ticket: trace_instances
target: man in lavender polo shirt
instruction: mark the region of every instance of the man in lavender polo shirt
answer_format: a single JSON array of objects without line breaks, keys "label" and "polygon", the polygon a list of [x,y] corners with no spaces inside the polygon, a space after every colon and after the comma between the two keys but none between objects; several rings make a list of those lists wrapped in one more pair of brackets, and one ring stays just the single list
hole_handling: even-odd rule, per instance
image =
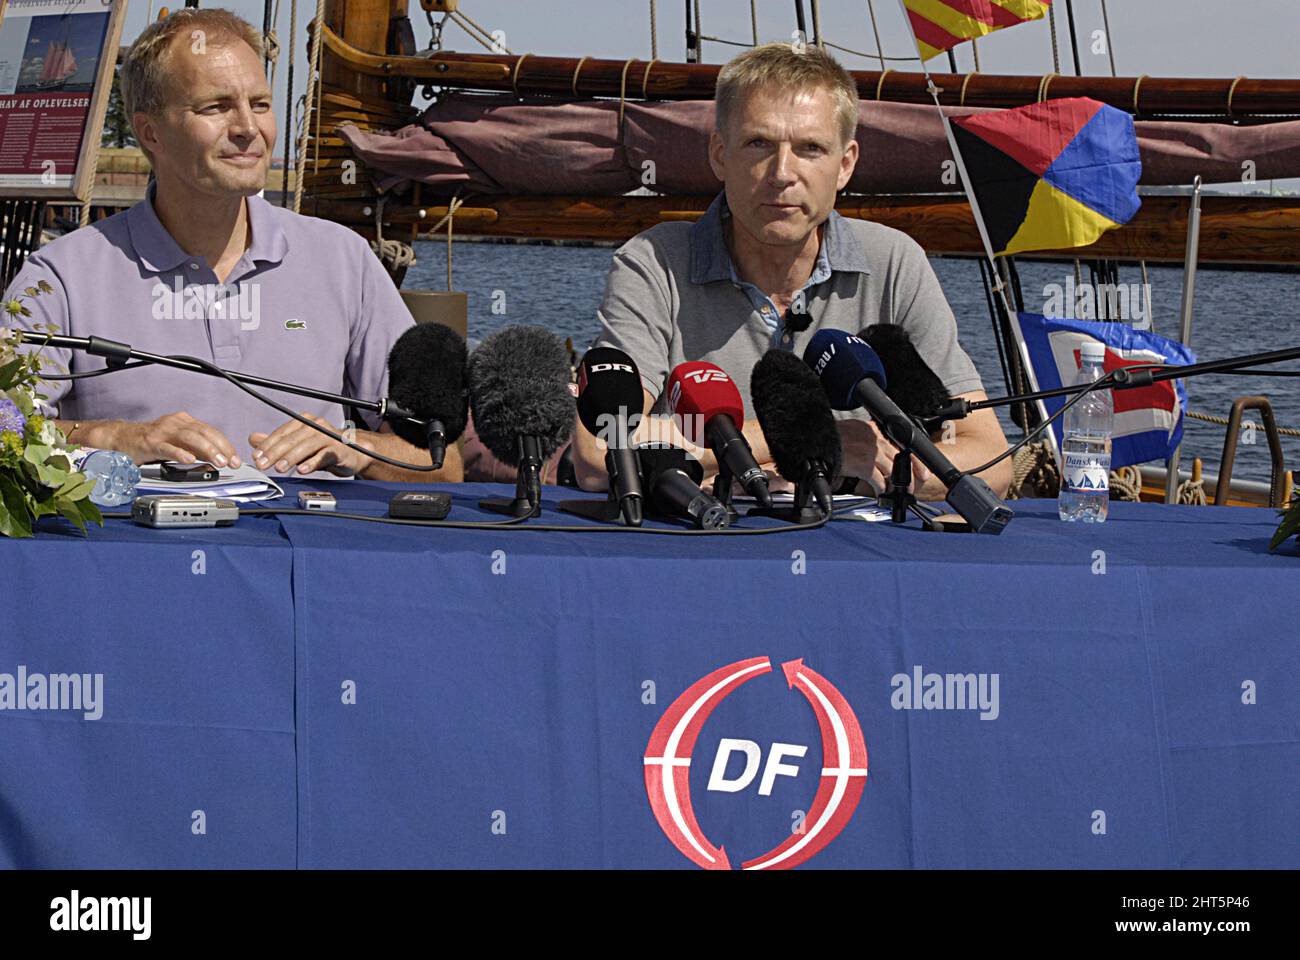
[{"label": "man in lavender polo shirt", "polygon": [[[54,293],[25,298],[29,326],[48,322],[69,335],[109,337],[148,352],[197,356],[227,369],[366,399],[380,399],[387,391],[387,356],[395,340],[414,323],[394,285],[364,239],[344,227],[275,207],[256,195],[263,188],[276,133],[257,30],[227,11],[185,8],[145,29],[123,66],[123,90],[135,131],[156,175],[145,199],[127,211],[66,236],[33,253],[5,295],[10,298],[46,279]],[[402,471],[382,464],[272,409],[222,379],[155,366],[100,377],[48,383],[45,390],[61,428],[74,444],[125,451],[138,462],[207,460],[226,467],[248,461],[271,473],[354,475],[404,480],[460,479],[460,460],[453,447],[440,473]],[[404,462],[429,464],[429,456],[370,417],[355,433],[359,445]],[[271,397],[341,434],[346,416],[340,405],[269,392]],[[42,348],[72,373],[102,367],[103,361],[80,352]]]}]

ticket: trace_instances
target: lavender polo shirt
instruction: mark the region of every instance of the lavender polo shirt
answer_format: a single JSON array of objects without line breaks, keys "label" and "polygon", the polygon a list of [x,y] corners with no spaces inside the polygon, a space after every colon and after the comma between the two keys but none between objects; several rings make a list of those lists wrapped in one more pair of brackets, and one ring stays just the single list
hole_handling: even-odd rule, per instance
[{"label": "lavender polo shirt", "polygon": [[[365,240],[344,226],[290,212],[255,196],[247,197],[252,243],[222,286],[205,258],[188,256],[160,223],[152,205],[153,186],[146,199],[124,212],[61,237],[31,255],[4,296],[11,299],[44,278],[54,287],[53,293],[24,299],[33,316],[15,319],[24,327],[51,323],[63,334],[111,338],[148,352],[194,356],[235,371],[370,400],[382,398],[387,391],[387,356],[395,340],[414,323],[396,288]],[[223,431],[244,462],[251,462],[249,434],[274,430],[289,418],[218,378],[153,365],[94,378],[46,382],[43,389],[58,418],[146,421],[180,410]],[[341,405],[266,390],[267,395],[294,410],[311,412],[340,427],[346,418]],[[73,372],[102,368],[105,360],[81,352],[46,348],[45,354]],[[366,413],[366,428],[378,429],[378,421]]]}]

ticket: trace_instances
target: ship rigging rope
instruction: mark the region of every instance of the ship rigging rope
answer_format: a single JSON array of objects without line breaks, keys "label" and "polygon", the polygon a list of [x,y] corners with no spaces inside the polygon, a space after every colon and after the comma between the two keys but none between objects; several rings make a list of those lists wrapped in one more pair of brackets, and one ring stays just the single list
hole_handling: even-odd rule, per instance
[{"label": "ship rigging rope", "polygon": [[820,0],[810,0],[813,23],[813,28],[816,39],[816,44],[819,49],[824,49],[825,43],[822,32],[820,20]]},{"label": "ship rigging rope", "polygon": [[877,53],[871,53],[845,47],[830,41],[825,41],[825,46],[830,47],[843,52],[870,59],[878,59],[882,61],[882,70],[884,60],[903,62],[915,62],[919,59],[915,56],[882,56]]},{"label": "ship rigging rope", "polygon": [[[270,87],[273,91],[281,48],[276,31],[273,27],[263,34],[263,50],[264,60],[270,67],[269,82]],[[271,22],[274,26],[278,22],[279,12],[279,0],[276,0]]]},{"label": "ship rigging rope", "polygon": [[[440,230],[445,223],[447,230],[447,290],[451,291],[453,287],[453,272],[452,268],[453,246],[453,226],[455,212],[462,206],[466,199],[460,196],[461,191],[459,187],[448,204],[448,212],[435,224],[428,231],[426,235],[430,238]],[[412,262],[414,262],[414,256],[412,250]]]},{"label": "ship rigging rope", "polygon": [[758,46],[758,31],[756,9],[756,0],[750,0],[751,19],[752,39],[752,46]]},{"label": "ship rigging rope", "polygon": [[525,53],[520,55],[517,59],[511,74],[511,81],[513,94],[519,98],[519,92],[517,86],[517,81],[521,64],[531,54]]},{"label": "ship rigging rope", "polygon": [[[288,178],[291,170],[296,170],[296,163],[291,167],[291,146],[297,138],[291,135],[295,132],[293,121],[293,109],[294,49],[296,42],[297,20],[297,0],[291,0],[289,54],[288,58],[284,134],[284,156],[282,169],[281,208],[287,206],[289,194]],[[274,91],[274,76],[276,67],[273,62],[272,71],[271,91]],[[280,0],[276,0],[276,17],[278,22]]]},{"label": "ship rigging rope", "polygon": [[449,12],[452,19],[483,46],[493,53],[499,53],[503,52],[509,55],[513,53],[503,42],[498,45],[496,38],[478,24],[462,11],[457,9]]},{"label": "ship rigging rope", "polygon": [[[1191,418],[1205,422],[1223,426],[1229,425],[1229,419],[1225,417],[1197,412],[1198,411],[1188,411],[1186,415]],[[1276,428],[1279,434],[1295,437],[1300,437],[1300,429],[1279,426]]]},{"label": "ship rigging rope", "polygon": [[1101,8],[1105,38],[1112,76],[1117,76],[1117,71],[1113,49],[1113,45],[1108,15],[1107,0],[1101,0]]},{"label": "ship rigging rope", "polygon": [[[321,83],[320,60],[322,43],[322,34],[325,0],[317,0],[312,32],[311,57],[308,80],[306,86],[302,132],[299,138],[297,164],[295,175],[293,210],[296,213],[300,212],[303,187],[307,133],[311,123],[314,103],[319,96]],[[317,111],[313,143],[315,160],[314,169],[319,170],[319,131],[320,119]]]},{"label": "ship rigging rope", "polygon": [[657,59],[657,21],[656,0],[650,0],[650,34],[652,59]]},{"label": "ship rigging rope", "polygon": [[1049,29],[1053,66],[1053,72],[1059,74],[1060,66],[1056,24],[1056,10],[1054,6],[1049,6],[1048,10],[1049,16]]},{"label": "ship rigging rope", "polygon": [[959,100],[959,106],[964,107],[967,87],[972,77],[976,75],[976,72],[970,72],[965,75],[961,86]]},{"label": "ship rigging rope", "polygon": [[580,71],[586,60],[591,58],[584,55],[579,60],[575,68],[571,84],[571,90],[572,94],[575,98],[579,95],[577,87]]},{"label": "ship rigging rope", "polygon": [[876,16],[874,9],[874,0],[867,0],[868,8],[873,32],[877,48],[877,58],[879,59],[882,71],[885,69],[885,59]]}]

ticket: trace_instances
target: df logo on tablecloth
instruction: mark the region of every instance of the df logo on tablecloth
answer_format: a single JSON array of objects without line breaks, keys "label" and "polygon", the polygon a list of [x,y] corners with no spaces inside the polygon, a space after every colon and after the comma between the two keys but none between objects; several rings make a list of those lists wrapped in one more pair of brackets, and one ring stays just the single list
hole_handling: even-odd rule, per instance
[{"label": "df logo on tablecloth", "polygon": [[[671,842],[690,860],[705,869],[732,869],[724,849],[713,845],[700,828],[692,808],[689,780],[692,752],[705,722],[717,705],[743,684],[772,670],[770,658],[761,657],[738,661],[714,671],[693,684],[668,707],[653,730],[644,755],[646,790],[655,818]],[[867,750],[857,717],[840,691],[825,678],[798,659],[781,664],[789,689],[801,692],[813,710],[821,732],[823,765],[817,792],[800,832],[793,833],[775,848],[742,864],[743,869],[787,869],[805,862],[830,843],[849,822],[862,795],[867,775]],[[780,757],[773,751],[764,777],[769,793],[774,762],[780,770]],[[753,779],[756,764],[750,763],[746,778]]]}]

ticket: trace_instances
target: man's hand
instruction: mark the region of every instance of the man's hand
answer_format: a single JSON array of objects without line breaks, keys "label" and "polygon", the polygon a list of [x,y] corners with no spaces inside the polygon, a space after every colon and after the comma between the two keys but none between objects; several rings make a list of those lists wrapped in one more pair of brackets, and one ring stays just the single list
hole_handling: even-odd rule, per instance
[{"label": "man's hand", "polygon": [[[183,412],[174,412],[152,421],[141,423],[126,421],[97,421],[83,423],[74,441],[86,446],[119,451],[128,454],[137,465],[171,460],[187,463],[203,460],[221,467],[241,465],[232,443],[220,430]],[[68,421],[61,421],[66,432]]]},{"label": "man's hand", "polygon": [[[253,448],[254,464],[261,470],[273,469],[282,474],[286,474],[295,469],[301,475],[324,469],[337,476],[346,477],[361,473],[371,462],[371,458],[296,420],[290,420],[268,434],[259,432],[251,434],[248,439]],[[323,418],[300,411],[302,416],[338,434],[343,434],[343,429],[335,427]]]},{"label": "man's hand", "polygon": [[[898,450],[893,444],[882,436],[875,424],[857,419],[836,420],[840,434],[843,456],[842,476],[855,476],[865,481],[878,493],[884,491]],[[912,483],[909,490],[916,492],[930,478],[930,473],[916,457],[912,456]]]}]

